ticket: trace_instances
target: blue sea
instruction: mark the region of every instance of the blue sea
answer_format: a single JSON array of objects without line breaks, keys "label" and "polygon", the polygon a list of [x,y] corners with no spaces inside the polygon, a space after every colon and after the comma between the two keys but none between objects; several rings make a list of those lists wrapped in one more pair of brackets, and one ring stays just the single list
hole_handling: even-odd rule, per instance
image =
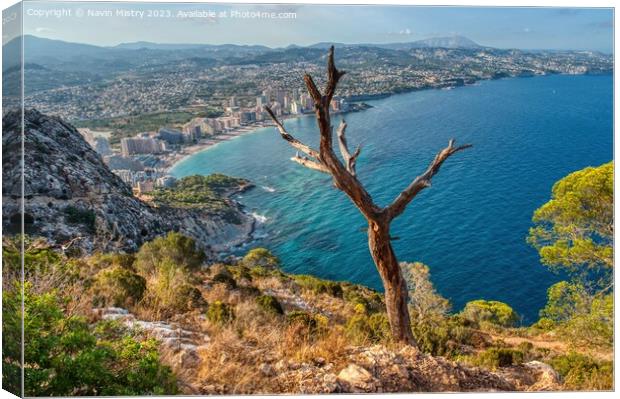
[{"label": "blue sea", "polygon": [[[475,146],[448,159],[434,180],[432,187],[422,192],[393,224],[394,245],[399,261],[421,261],[430,267],[432,280],[439,292],[450,300],[456,312],[468,301],[481,298],[506,302],[522,315],[524,324],[534,322],[545,302],[547,288],[561,278],[541,265],[536,251],[525,242],[533,211],[548,200],[553,183],[571,172],[610,161],[613,156],[613,76],[553,76],[483,81],[476,85],[447,90],[429,90],[397,95],[370,102],[372,109],[345,115],[350,145],[363,144],[363,150],[358,162],[358,176],[379,205],[386,205],[420,173],[453,136],[460,143],[471,143]],[[312,274],[323,278],[350,281],[382,290],[381,282],[368,252],[364,219],[344,194],[332,187],[329,176],[304,168],[288,159],[296,152],[271,128],[265,128],[196,154],[176,165],[171,172],[177,177],[218,172],[250,179],[257,187],[238,198],[261,221],[258,233],[262,236],[252,245],[268,247],[280,257],[286,272]],[[285,121],[286,128],[299,139],[318,148],[318,134],[314,118],[310,116]],[[332,120],[337,126],[341,115]]]}]

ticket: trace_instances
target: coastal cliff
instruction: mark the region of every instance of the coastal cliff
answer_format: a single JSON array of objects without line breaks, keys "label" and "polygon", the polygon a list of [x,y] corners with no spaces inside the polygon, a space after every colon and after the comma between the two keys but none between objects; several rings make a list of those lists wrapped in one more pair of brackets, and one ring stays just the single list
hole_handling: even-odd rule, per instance
[{"label": "coastal cliff", "polygon": [[[220,213],[198,207],[171,207],[159,208],[135,197],[128,186],[104,164],[100,156],[92,149],[75,128],[59,118],[45,115],[33,109],[25,111],[23,123],[24,137],[23,149],[24,159],[24,233],[47,238],[52,244],[81,249],[88,253],[96,250],[105,251],[121,250],[134,251],[144,242],[170,231],[180,231],[196,239],[198,245],[210,255],[223,249],[226,243],[233,245],[248,241],[253,228],[254,219],[243,213],[239,204],[228,198],[233,192],[221,193],[222,201],[226,201],[228,220]],[[20,229],[20,200],[22,192],[20,163],[22,120],[19,111],[6,113],[3,120],[3,228],[8,232],[18,233]],[[231,214],[236,223],[229,222]]]}]

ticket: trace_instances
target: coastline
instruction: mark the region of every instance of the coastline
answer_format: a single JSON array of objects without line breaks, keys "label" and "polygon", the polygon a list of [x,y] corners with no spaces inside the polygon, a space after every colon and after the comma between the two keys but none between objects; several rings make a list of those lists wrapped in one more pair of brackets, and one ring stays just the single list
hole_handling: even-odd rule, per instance
[{"label": "coastline", "polygon": [[[267,122],[263,121],[249,125],[245,125],[217,135],[207,139],[203,139],[198,143],[185,147],[180,151],[173,154],[162,157],[167,174],[179,163],[192,156],[200,152],[205,151],[214,147],[218,144],[249,134],[253,133],[260,129],[276,126],[270,121]],[[279,116],[281,121],[313,116],[313,113],[304,113],[306,114],[289,115]],[[367,104],[348,111],[333,113],[335,115],[351,113],[363,111],[373,107]]]},{"label": "coastline", "polygon": [[[267,122],[263,121],[248,125],[242,126],[210,138],[201,140],[201,142],[185,147],[180,151],[172,155],[162,157],[167,174],[179,163],[192,156],[198,153],[209,149],[220,143],[225,142],[255,132],[260,129],[275,126],[271,121]],[[353,104],[365,104],[364,101],[369,101],[387,98],[396,95],[408,94],[414,92],[430,90],[451,90],[457,88],[479,85],[482,81],[491,81],[495,80],[524,78],[541,77],[559,75],[572,75],[570,74],[555,73],[551,74],[534,75],[528,74],[509,76],[496,76],[488,78],[483,78],[456,84],[424,87],[385,93],[380,93],[372,95],[359,95],[347,97]],[[292,119],[312,116],[314,113],[304,113],[306,114],[288,115],[279,117],[282,121]],[[373,107],[366,104],[367,107],[358,108],[348,111],[337,113],[343,114],[363,111]],[[588,73],[574,75],[589,75]]]}]

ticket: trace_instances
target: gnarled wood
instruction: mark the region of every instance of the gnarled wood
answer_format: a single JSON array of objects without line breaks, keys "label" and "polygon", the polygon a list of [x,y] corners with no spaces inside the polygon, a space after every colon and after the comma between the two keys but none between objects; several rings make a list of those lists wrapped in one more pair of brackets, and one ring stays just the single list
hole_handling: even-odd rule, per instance
[{"label": "gnarled wood", "polygon": [[302,157],[297,154],[293,158],[292,156],[291,160],[300,164],[310,169],[316,170],[325,173],[329,174],[329,170],[326,168],[320,163],[312,160],[306,157]]},{"label": "gnarled wood", "polygon": [[343,118],[337,130],[337,134],[339,145],[340,151],[342,155],[345,162],[345,166],[347,170],[354,176],[356,175],[356,169],[355,169],[357,157],[361,154],[361,145],[357,147],[354,153],[352,155],[349,151],[345,133],[347,125]]},{"label": "gnarled wood", "polygon": [[456,152],[470,147],[472,145],[454,146],[454,140],[450,140],[448,146],[438,153],[425,172],[419,176],[387,207],[381,208],[374,203],[370,195],[356,177],[356,161],[361,151],[359,145],[353,154],[349,151],[346,135],[346,122],[342,121],[337,131],[339,147],[344,163],[337,157],[333,149],[332,129],[330,115],[330,104],[336,90],[338,82],[345,72],[337,69],[334,63],[334,50],[333,45],[328,52],[327,73],[328,79],[324,95],[320,92],[311,76],[306,73],[304,80],[309,93],[314,101],[314,107],[320,134],[320,146],[318,152],[299,141],[289,134],[269,107],[265,108],[276,125],[282,137],[292,146],[309,156],[305,158],[297,154],[292,160],[311,169],[331,174],[335,186],[347,195],[368,221],[368,244],[371,255],[384,285],[386,309],[394,341],[416,345],[411,329],[408,307],[408,293],[406,283],[391,244],[390,228],[391,221],[403,212],[406,207],[421,190],[430,186],[431,180],[445,160]]},{"label": "gnarled wood", "polygon": [[459,151],[472,147],[472,145],[470,144],[454,147],[455,140],[451,138],[447,147],[440,151],[435,157],[425,172],[421,175],[417,177],[413,181],[406,189],[402,191],[396,199],[387,207],[387,211],[389,219],[393,219],[402,213],[405,208],[418,193],[423,189],[431,186],[431,179],[439,170],[444,161],[449,157]]}]

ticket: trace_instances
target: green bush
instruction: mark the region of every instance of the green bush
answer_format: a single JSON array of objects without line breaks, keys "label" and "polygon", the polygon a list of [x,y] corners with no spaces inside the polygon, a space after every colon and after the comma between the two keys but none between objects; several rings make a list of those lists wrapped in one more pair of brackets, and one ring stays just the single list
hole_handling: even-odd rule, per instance
[{"label": "green bush", "polygon": [[[104,395],[112,396],[131,395],[177,394],[176,381],[170,369],[160,363],[156,342],[152,340],[138,341],[128,335],[120,339],[94,333],[83,318],[64,316],[61,306],[64,301],[54,292],[34,294],[30,283],[26,283],[24,290],[25,338],[24,345],[25,369],[25,396],[81,396]],[[19,368],[19,346],[21,331],[20,313],[3,313],[3,344],[12,339],[15,344],[4,347],[3,360],[4,387],[14,392],[19,392],[20,380],[12,377]],[[4,292],[3,305],[20,304],[21,298],[19,286]],[[100,333],[105,330],[96,330]]]},{"label": "green bush", "polygon": [[296,275],[292,277],[298,285],[304,289],[311,291],[316,294],[320,294],[324,293],[334,297],[341,298],[343,297],[343,290],[341,286],[338,282],[335,282],[318,278],[313,276],[307,275]]},{"label": "green bush", "polygon": [[385,308],[382,295],[375,291],[356,285],[348,283],[341,283],[343,293],[342,297],[346,302],[351,304],[355,308],[360,309],[363,307],[366,313],[372,313],[384,311]]},{"label": "green bush", "polygon": [[613,346],[613,294],[589,294],[581,284],[564,281],[555,284],[548,289],[548,302],[541,312],[542,319],[534,327],[541,327],[540,323],[545,323],[545,326],[557,332],[559,336],[571,343],[591,347],[601,347],[608,348]]},{"label": "green bush", "polygon": [[241,265],[237,265],[239,266],[231,266],[228,268],[235,280],[240,280],[238,281],[245,280],[252,281],[252,275],[249,268],[245,266]]},{"label": "green bush", "polygon": [[147,280],[147,292],[145,298],[145,303],[153,309],[164,313],[164,315],[169,315],[201,307],[205,305],[201,292],[194,285],[194,277],[189,273],[187,269],[181,267],[169,260],[165,260],[160,263],[156,274]]},{"label": "green bush", "polygon": [[563,322],[571,319],[574,315],[587,312],[588,304],[588,295],[585,289],[581,284],[575,283],[570,283],[566,281],[561,281],[551,286],[547,291],[547,302],[545,306],[540,312],[541,317],[547,318],[555,322]]},{"label": "green bush", "polygon": [[146,289],[146,280],[141,276],[131,271],[120,266],[112,266],[114,267],[102,270],[95,276],[94,283],[92,287],[93,299],[94,305],[101,307],[105,306],[126,307],[134,305],[141,300]]},{"label": "green bush", "polygon": [[227,304],[223,303],[220,301],[216,301],[208,305],[207,316],[208,320],[215,324],[223,325],[233,321],[235,316],[232,308]]},{"label": "green bush", "polygon": [[258,306],[263,310],[268,313],[279,314],[283,314],[284,312],[280,303],[275,297],[267,295],[259,295],[256,299]]},{"label": "green bush", "polygon": [[299,334],[309,337],[316,336],[324,332],[327,325],[327,317],[317,314],[312,314],[302,311],[292,311],[286,315],[287,323],[297,329]]},{"label": "green bush", "polygon": [[136,267],[139,273],[146,276],[156,273],[163,261],[167,261],[173,263],[178,267],[187,269],[189,271],[199,270],[206,258],[205,254],[202,250],[198,249],[196,243],[193,239],[176,232],[171,232],[163,237],[159,237],[143,245],[140,249],[136,256]]},{"label": "green bush", "polygon": [[472,358],[471,362],[475,365],[489,369],[494,370],[500,367],[506,367],[523,363],[525,359],[525,354],[520,350],[505,348],[492,347],[477,355]]},{"label": "green bush", "polygon": [[570,390],[609,390],[613,389],[613,363],[610,361],[597,361],[587,356],[573,352],[571,352],[565,355],[561,355],[551,359],[550,364],[563,378],[565,387]]},{"label": "green bush", "polygon": [[241,260],[241,265],[242,265],[251,269],[257,267],[261,267],[269,270],[278,269],[280,265],[279,259],[268,250],[264,248],[254,248],[247,253]]},{"label": "green bush", "polygon": [[92,210],[88,209],[84,209],[69,205],[64,210],[67,223],[72,224],[80,224],[86,227],[93,232],[95,230],[96,216]]},{"label": "green bush", "polygon": [[351,317],[347,322],[345,326],[345,333],[354,344],[361,345],[372,343],[385,343],[389,342],[391,336],[389,322],[386,313],[376,313],[369,316],[362,314],[358,314]]},{"label": "green bush", "polygon": [[544,317],[542,317],[537,321],[530,327],[531,329],[536,330],[547,332],[552,330],[556,327],[556,323],[552,320],[548,318]]},{"label": "green bush", "polygon": [[226,273],[222,273],[220,272],[213,276],[211,281],[215,284],[223,284],[229,289],[233,289],[237,288],[237,284],[235,280],[230,274]]},{"label": "green bush", "polygon": [[460,346],[467,345],[477,346],[475,341],[473,332],[470,328],[463,326],[459,319],[455,317],[450,318],[439,316],[430,316],[425,318],[419,318],[413,321],[412,326],[412,331],[415,339],[419,347],[423,352],[437,356],[452,356],[460,354]]},{"label": "green bush", "polygon": [[100,270],[115,266],[118,266],[133,271],[134,269],[135,256],[133,254],[111,253],[100,253],[92,256],[87,259],[87,264],[91,266],[92,270],[96,272]]},{"label": "green bush", "polygon": [[508,305],[502,302],[496,301],[476,300],[467,303],[464,309],[461,313],[462,317],[472,322],[480,324],[489,323],[504,327],[511,327],[516,326],[519,320],[518,314]]},{"label": "green bush", "polygon": [[[60,274],[64,276],[68,279],[76,278],[79,273],[76,263],[67,259],[57,252],[48,244],[46,239],[34,238],[25,235],[23,239],[24,249],[24,271],[26,279],[35,275],[40,275]],[[12,275],[21,276],[21,241],[20,236],[7,237],[3,237],[2,255],[3,275],[8,278]]]}]

